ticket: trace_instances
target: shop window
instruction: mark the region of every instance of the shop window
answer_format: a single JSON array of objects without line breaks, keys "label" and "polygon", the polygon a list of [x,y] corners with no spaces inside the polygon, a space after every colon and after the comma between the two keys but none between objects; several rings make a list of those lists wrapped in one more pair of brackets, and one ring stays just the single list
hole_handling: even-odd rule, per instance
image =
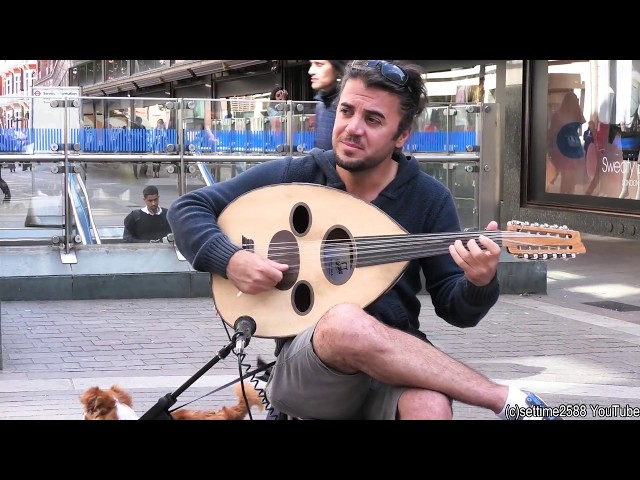
[{"label": "shop window", "polygon": [[169,60],[134,60],[134,73],[141,73],[146,71],[153,70],[167,66],[169,66]]},{"label": "shop window", "polygon": [[128,60],[107,60],[106,65],[106,81],[113,80],[127,76],[129,74],[128,69]]},{"label": "shop window", "polygon": [[573,195],[577,204],[599,205],[612,204],[607,199],[640,200],[640,174],[637,167],[640,147],[640,60],[552,60],[533,62],[532,119],[531,136],[532,142],[529,166],[531,181],[529,187],[531,199],[558,202],[556,195]]}]

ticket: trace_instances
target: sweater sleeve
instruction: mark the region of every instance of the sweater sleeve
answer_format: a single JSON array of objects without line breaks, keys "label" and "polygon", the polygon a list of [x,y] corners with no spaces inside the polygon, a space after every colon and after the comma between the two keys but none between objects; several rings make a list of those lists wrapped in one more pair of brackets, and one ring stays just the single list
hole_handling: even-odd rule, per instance
[{"label": "sweater sleeve", "polygon": [[218,225],[217,221],[220,214],[229,203],[239,196],[253,189],[280,182],[289,162],[273,160],[255,166],[238,176],[213,185],[188,192],[177,199],[168,210],[167,216],[176,245],[195,270],[214,273],[227,278],[226,270],[230,257],[241,249],[241,245],[234,244]]},{"label": "sweater sleeve", "polygon": [[141,243],[144,241],[137,238],[136,224],[135,215],[135,211],[131,211],[124,219],[123,241],[127,243]]},{"label": "sweater sleeve", "polygon": [[[436,314],[452,325],[463,328],[477,325],[499,298],[499,283],[496,275],[488,285],[479,288],[467,280],[462,269],[456,264],[450,254],[444,254],[423,259],[421,263],[426,282],[426,288],[430,295]],[[447,194],[440,198],[434,211],[439,212],[433,224],[433,231],[440,232],[453,232],[460,231],[458,216],[453,198]]]}]

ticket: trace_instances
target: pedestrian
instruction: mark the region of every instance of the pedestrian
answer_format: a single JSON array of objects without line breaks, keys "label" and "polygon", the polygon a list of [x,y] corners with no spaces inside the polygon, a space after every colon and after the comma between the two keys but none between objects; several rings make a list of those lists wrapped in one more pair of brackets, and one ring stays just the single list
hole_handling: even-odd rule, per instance
[{"label": "pedestrian", "polygon": [[269,102],[267,108],[267,112],[269,117],[277,117],[285,115],[285,110],[281,106],[279,110],[276,106],[280,105],[284,106],[285,103],[288,99],[288,94],[287,90],[280,86],[275,86],[272,90],[270,94]]},{"label": "pedestrian", "polygon": [[335,102],[338,96],[339,82],[344,70],[346,60],[310,60],[310,66],[307,73],[310,75],[311,87],[316,93],[314,99],[318,101],[315,109],[314,132],[314,147],[320,148],[324,150],[328,150],[332,148],[331,136],[336,114],[336,107]]},{"label": "pedestrian", "polygon": [[[155,139],[155,153],[163,153],[166,151],[167,135],[164,119],[160,118],[156,122]],[[153,162],[152,169],[153,174],[153,178],[160,178],[160,170],[161,166],[160,162]]]},{"label": "pedestrian", "polygon": [[588,123],[588,128],[584,131],[583,136],[584,146],[583,144],[585,160],[586,158],[589,146],[593,143],[596,132],[595,123],[592,119]]},{"label": "pedestrian", "polygon": [[5,180],[2,179],[2,166],[0,163],[0,190],[4,195],[3,203],[4,202],[9,202],[11,199],[11,192],[9,187]]},{"label": "pedestrian", "polygon": [[[448,241],[445,254],[410,260],[404,272],[377,300],[364,307],[354,303],[338,303],[326,310],[319,320],[299,333],[276,339],[276,363],[266,385],[266,396],[274,408],[292,417],[318,419],[452,419],[452,400],[490,409],[501,418],[528,416],[541,419],[546,415],[526,407],[547,406],[534,393],[495,383],[433,346],[419,328],[421,274],[437,315],[454,326],[463,328],[477,325],[499,298],[497,269],[502,248],[485,234],[464,243],[460,239]],[[401,152],[414,123],[426,105],[427,95],[419,67],[411,64],[381,60],[355,60],[347,66],[339,94],[337,113],[332,133],[332,150],[313,150],[304,157],[286,157],[259,164],[238,177],[185,193],[172,204],[168,216],[177,247],[196,270],[211,273],[213,282],[230,282],[241,295],[256,296],[261,305],[268,305],[269,295],[279,295],[283,288],[304,272],[293,257],[277,262],[277,246],[269,247],[270,259],[258,253],[260,240],[247,232],[250,248],[233,242],[217,222],[222,211],[241,195],[270,185],[301,183],[331,186],[377,207],[412,234],[452,233],[461,231],[454,198],[447,187],[422,171],[416,159]],[[346,261],[323,269],[322,284],[328,287],[316,290],[315,295],[330,295],[345,272]],[[278,231],[273,237],[263,231],[265,238],[280,238],[304,244],[305,227],[296,214],[296,233]],[[346,208],[336,215],[334,207],[329,216],[343,226],[356,214]],[[314,230],[322,223],[322,210],[309,212]],[[385,250],[404,245],[399,240],[384,246]],[[492,220],[486,229],[497,230],[497,223]],[[293,213],[286,211],[282,216],[290,222]],[[275,198],[268,208],[277,210],[278,202]],[[301,206],[308,200],[300,197]]]}]

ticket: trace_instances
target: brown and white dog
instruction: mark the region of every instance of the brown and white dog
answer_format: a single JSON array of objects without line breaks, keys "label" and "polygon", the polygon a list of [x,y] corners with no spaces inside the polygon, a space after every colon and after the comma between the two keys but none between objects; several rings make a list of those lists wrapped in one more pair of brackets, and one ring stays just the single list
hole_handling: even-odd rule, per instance
[{"label": "brown and white dog", "polygon": [[[84,410],[83,419],[88,420],[135,420],[139,418],[133,409],[133,401],[131,395],[118,385],[113,385],[108,389],[101,389],[96,386],[89,388],[79,397]],[[176,420],[243,420],[248,413],[247,403],[244,398],[241,385],[237,383],[234,389],[238,399],[238,403],[230,407],[225,406],[218,410],[199,410],[179,409],[172,412],[171,417]],[[262,411],[264,406],[255,387],[248,382],[244,383],[249,408],[256,406]]]}]

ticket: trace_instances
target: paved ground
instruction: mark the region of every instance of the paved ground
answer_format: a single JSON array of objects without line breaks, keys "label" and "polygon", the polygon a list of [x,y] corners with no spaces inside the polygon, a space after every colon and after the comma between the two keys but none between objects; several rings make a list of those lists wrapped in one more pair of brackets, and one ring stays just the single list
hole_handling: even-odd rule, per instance
[{"label": "paved ground", "polygon": [[[635,409],[636,419],[640,416],[640,281],[637,274],[639,241],[583,235],[587,253],[570,260],[551,260],[548,264],[548,295],[503,295],[487,317],[475,328],[463,330],[451,327],[433,314],[428,295],[423,298],[422,328],[438,347],[495,380],[534,390],[552,405],[570,408],[573,418],[602,419],[627,419],[624,413]],[[116,382],[132,392],[138,414],[146,412],[161,396],[174,391],[211,360],[228,342],[227,334],[210,298],[194,299],[171,299],[1,302],[3,368],[0,372],[0,419],[81,419],[82,412],[78,397],[86,388],[97,385],[105,388]],[[176,406],[195,400],[189,408],[214,409],[236,402],[231,388],[200,398],[239,375],[238,357],[230,353],[181,395]],[[255,366],[257,355],[272,360],[273,340],[253,338],[243,364]],[[455,419],[495,419],[494,413],[455,402]],[[264,419],[264,413],[254,409],[252,419]]]}]

